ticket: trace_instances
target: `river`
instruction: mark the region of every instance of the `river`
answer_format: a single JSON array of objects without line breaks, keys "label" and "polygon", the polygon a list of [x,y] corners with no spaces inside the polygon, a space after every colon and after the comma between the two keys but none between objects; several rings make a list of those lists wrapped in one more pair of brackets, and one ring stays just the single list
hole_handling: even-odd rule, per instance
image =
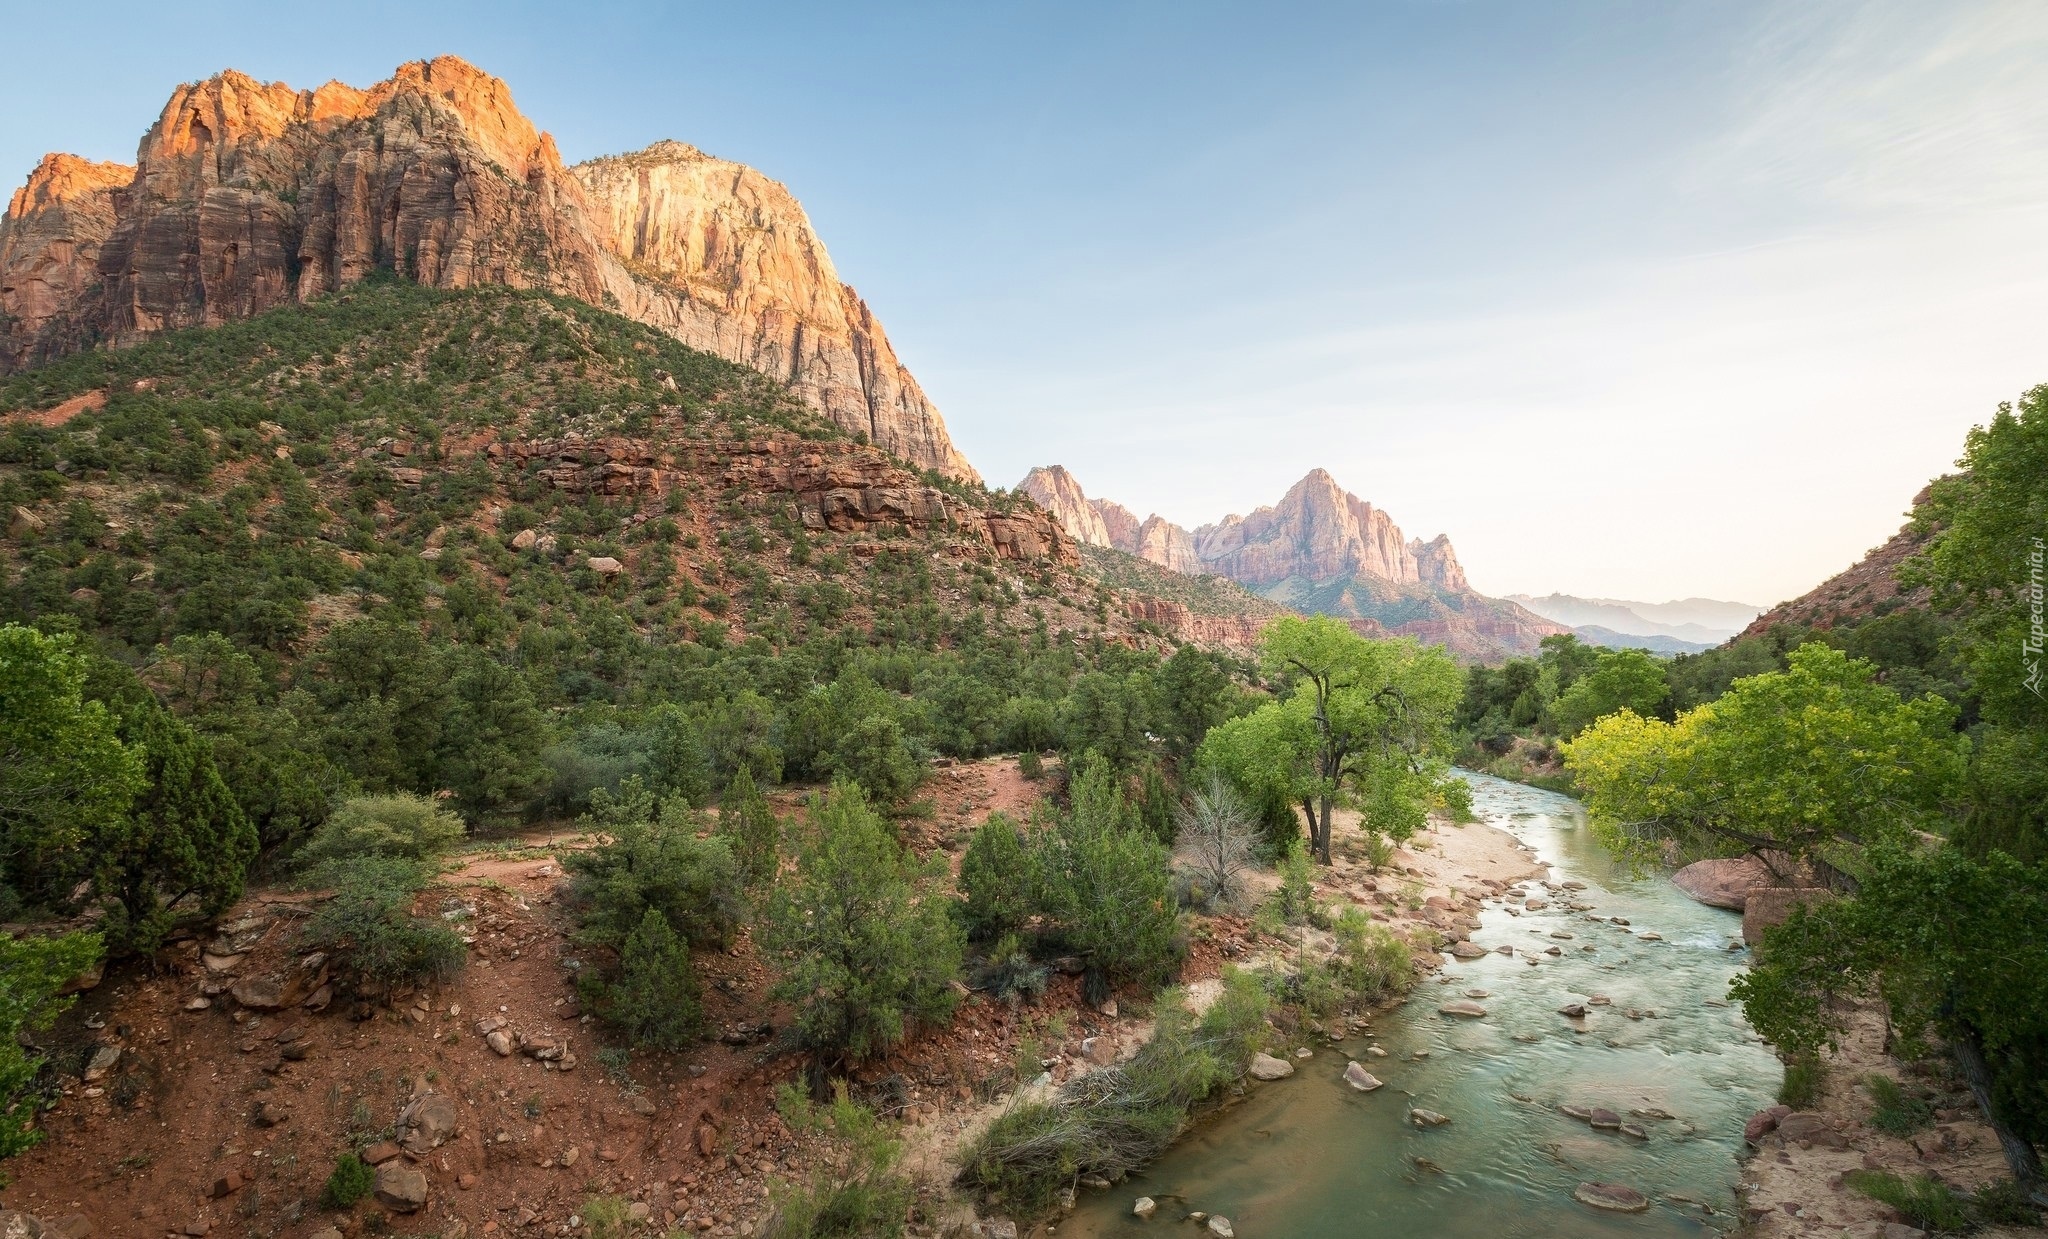
[{"label": "river", "polygon": [[[1478,816],[1529,843],[1552,868],[1552,883],[1582,882],[1584,890],[1554,892],[1526,883],[1549,907],[1514,916],[1505,901],[1489,901],[1472,940],[1488,948],[1511,944],[1517,953],[1452,963],[1417,987],[1408,1003],[1373,1019],[1375,1033],[1334,1045],[1319,1041],[1291,1078],[1256,1087],[1250,1098],[1198,1127],[1141,1177],[1084,1198],[1058,1234],[1133,1239],[1196,1210],[1226,1216],[1243,1239],[1308,1239],[1315,1236],[1464,1239],[1570,1236],[1705,1236],[1732,1229],[1742,1127],[1750,1113],[1773,1102],[1782,1068],[1724,994],[1746,956],[1728,947],[1739,937],[1739,916],[1694,903],[1658,873],[1635,878],[1592,837],[1576,800],[1542,790],[1468,772]],[[1657,1202],[1644,1214],[1603,1213],[1573,1201],[1572,1190],[1586,1180],[1631,1186]],[[1559,1111],[1564,1104],[1609,1108],[1646,1131],[1647,1141],[1593,1128]],[[1386,1087],[1362,1095],[1341,1082],[1348,1057],[1357,1057]],[[1443,1017],[1438,1006],[1481,990],[1484,1019]],[[1448,1114],[1448,1125],[1421,1130],[1407,1120],[1411,1106]],[[1575,1023],[1557,1009],[1597,995],[1611,999]],[[1130,1216],[1132,1201],[1145,1194],[1161,1203],[1149,1223]],[[1571,898],[1592,910],[1567,910]]]}]

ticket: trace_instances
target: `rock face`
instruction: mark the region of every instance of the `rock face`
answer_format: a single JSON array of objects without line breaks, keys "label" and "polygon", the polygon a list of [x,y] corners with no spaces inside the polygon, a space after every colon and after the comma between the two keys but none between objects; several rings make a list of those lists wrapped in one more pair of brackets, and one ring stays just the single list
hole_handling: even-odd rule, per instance
[{"label": "rock face", "polygon": [[1737,911],[1743,911],[1751,889],[1780,885],[1777,879],[1759,858],[1746,857],[1702,860],[1686,866],[1672,874],[1671,882],[1694,900],[1707,905]]},{"label": "rock face", "polygon": [[22,188],[16,190],[0,223],[0,321],[8,325],[0,341],[0,368],[13,368],[46,360],[61,353],[81,328],[74,315],[95,277],[100,249],[115,223],[114,194],[133,180],[136,168],[116,163],[94,163],[68,154],[50,154],[41,161]]},{"label": "rock face", "polygon": [[1833,892],[1825,888],[1759,888],[1749,892],[1743,912],[1742,935],[1745,943],[1753,947],[1759,944],[1767,930],[1786,921],[1795,907],[1826,901],[1833,897]]},{"label": "rock face", "polygon": [[[1327,471],[1317,468],[1294,485],[1276,507],[1260,508],[1248,516],[1232,515],[1193,532],[1196,555],[1213,570],[1254,587],[1271,586],[1293,577],[1322,582],[1360,574],[1396,582],[1421,583],[1416,553],[1386,513],[1346,492]],[[1449,543],[1443,539],[1440,559],[1449,555]]]},{"label": "rock face", "polygon": [[1185,529],[1153,513],[1141,522],[1132,511],[1113,501],[1088,497],[1075,476],[1062,465],[1034,468],[1015,488],[1054,516],[1081,543],[1115,549],[1181,573],[1197,575],[1215,570],[1204,566],[1196,554],[1192,537]]},{"label": "rock face", "polygon": [[168,328],[213,325],[344,287],[382,268],[438,288],[533,286],[618,310],[704,349],[776,375],[841,427],[915,464],[968,480],[976,477],[866,306],[840,279],[799,205],[779,183],[676,142],[565,169],[552,140],[518,112],[504,83],[453,56],[401,66],[391,79],[363,91],[334,82],[308,92],[229,71],[177,89],[141,144],[133,171],[56,155],[44,160],[0,223],[0,367],[15,368],[104,340],[121,345]]},{"label": "rock face", "polygon": [[[1033,468],[1014,489],[1019,493],[1029,497],[1065,528],[1081,544],[1115,547],[1100,512],[1083,491],[1077,479],[1062,465]],[[1119,512],[1126,512],[1118,505],[1109,505]]]}]

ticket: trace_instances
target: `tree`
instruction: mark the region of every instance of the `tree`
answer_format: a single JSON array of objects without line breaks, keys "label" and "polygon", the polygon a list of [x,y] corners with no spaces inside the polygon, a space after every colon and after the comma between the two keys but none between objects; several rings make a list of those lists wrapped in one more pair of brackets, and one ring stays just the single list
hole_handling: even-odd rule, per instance
[{"label": "tree", "polygon": [[719,834],[726,838],[749,886],[757,886],[773,879],[779,866],[781,823],[755,784],[750,767],[742,765],[727,785],[722,796],[718,826]]},{"label": "tree", "polygon": [[990,814],[976,831],[962,859],[958,882],[965,899],[962,914],[969,935],[977,940],[994,941],[1022,927],[1036,911],[1034,876],[1023,834],[1011,819],[999,812]]},{"label": "tree", "polygon": [[1239,706],[1240,694],[1234,690],[1232,677],[1222,656],[1185,643],[1160,668],[1155,678],[1156,728],[1168,752],[1178,762],[1190,761],[1211,728],[1227,719]]},{"label": "tree", "polygon": [[1167,849],[1144,825],[1125,797],[1108,762],[1091,761],[1078,772],[1070,789],[1070,807],[1049,827],[1034,831],[1029,840],[1039,910],[1053,922],[1057,938],[1089,965],[1087,985],[1091,1002],[1106,1000],[1111,980],[1136,980],[1156,985],[1169,980],[1181,956],[1178,909],[1172,894]]},{"label": "tree", "polygon": [[1253,862],[1259,826],[1251,811],[1220,775],[1211,773],[1181,805],[1177,818],[1176,859],[1194,874],[1218,904],[1233,909],[1244,896],[1243,871]]},{"label": "tree", "polygon": [[126,747],[142,756],[144,785],[125,816],[91,841],[93,893],[106,910],[104,934],[115,953],[153,952],[163,941],[181,910],[207,919],[226,909],[243,892],[245,876],[258,851],[257,834],[212,762],[210,742],[172,715],[128,669],[101,661],[93,669]]},{"label": "tree", "polygon": [[58,994],[66,982],[86,971],[100,957],[102,942],[97,933],[76,933],[40,939],[0,933],[0,1158],[11,1157],[40,1142],[41,1134],[33,1128],[34,1109],[23,1099],[44,1061],[27,1053],[24,1036],[44,1028],[72,1002]]},{"label": "tree", "polygon": [[2028,390],[2014,406],[2002,404],[1990,423],[1970,431],[1958,473],[1936,480],[1914,520],[1930,538],[1925,551],[1901,573],[1908,582],[1932,585],[1935,606],[1957,618],[1952,644],[1978,698],[1984,718],[1970,812],[1958,840],[1980,855],[1995,847],[2025,859],[2048,859],[2048,796],[2044,796],[2043,759],[2048,757],[2048,586],[2048,384]]},{"label": "tree", "polygon": [[460,812],[475,822],[507,822],[547,783],[548,773],[539,756],[546,740],[546,726],[524,679],[497,659],[472,647],[457,647],[447,653],[446,702],[439,728],[433,779],[436,787],[417,790],[451,789]]},{"label": "tree", "polygon": [[1600,652],[1597,663],[1565,689],[1549,708],[1557,733],[1569,739],[1600,718],[1627,708],[1644,717],[1654,716],[1670,694],[1663,664],[1639,649]]},{"label": "tree", "polygon": [[405,792],[390,795],[353,797],[341,803],[308,842],[301,856],[307,863],[354,855],[386,855],[424,862],[434,861],[461,842],[467,831],[461,819],[429,798]]},{"label": "tree", "polygon": [[1864,880],[1855,896],[1796,911],[1790,921],[1768,932],[1754,967],[1731,986],[1756,1029],[1788,1054],[1811,1054],[1840,1037],[1845,1002],[1876,985],[1890,1011],[1894,1027],[1909,1044],[1937,1038],[1949,1051],[1998,1138],[2016,1178],[2027,1185],[2040,1185],[2039,1147],[2048,1143],[2048,864],[2027,865],[1996,852],[1981,861],[1943,843],[1918,850],[1887,841],[1869,849]]},{"label": "tree", "polygon": [[615,976],[587,987],[600,1017],[622,1029],[635,1043],[669,1051],[683,1051],[704,1034],[704,1017],[687,943],[674,932],[658,908],[647,907],[640,922],[622,944]]},{"label": "tree", "polygon": [[699,819],[685,806],[671,804],[658,822],[648,820],[654,804],[634,778],[616,799],[599,789],[584,825],[605,836],[596,845],[566,854],[563,864],[571,876],[569,900],[578,913],[584,940],[618,949],[643,920],[648,909],[660,910],[667,924],[694,946],[727,946],[744,910],[741,870],[725,837],[698,838]]},{"label": "tree", "polygon": [[16,898],[38,908],[61,906],[91,867],[93,841],[123,829],[134,797],[145,787],[142,755],[122,745],[114,718],[102,703],[84,699],[86,663],[69,637],[45,635],[25,626],[0,625],[0,843],[4,843],[4,879]]},{"label": "tree", "polygon": [[821,1086],[828,1073],[894,1047],[916,1024],[948,1021],[958,1000],[951,984],[958,976],[962,951],[960,931],[946,905],[943,865],[920,865],[902,850],[892,831],[856,787],[842,783],[812,802],[799,842],[794,870],[782,876],[769,902],[764,943],[785,962],[774,996],[795,1005],[798,1031],[813,1054],[814,1084]]},{"label": "tree", "polygon": [[1739,680],[1720,699],[1686,712],[1669,724],[1625,710],[1596,722],[1565,748],[1566,764],[1586,792],[1594,826],[1614,846],[1644,858],[1663,859],[1667,844],[1684,856],[1753,854],[1771,864],[1783,855],[1807,863],[1840,884],[1853,884],[1857,851],[1871,841],[1901,837],[1916,826],[1935,826],[1944,803],[1960,789],[1968,741],[1952,732],[1953,707],[1935,696],[1908,702],[1875,680],[1873,667],[1816,642],[1792,652],[1789,668]]},{"label": "tree", "polygon": [[[1403,839],[1421,825],[1448,772],[1449,727],[1462,695],[1463,675],[1447,654],[1406,641],[1368,641],[1337,619],[1285,617],[1266,629],[1264,659],[1269,676],[1292,682],[1292,691],[1283,699],[1211,732],[1211,740],[1236,725],[1237,731],[1215,747],[1212,765],[1243,786],[1255,789],[1283,779],[1291,800],[1300,803],[1308,819],[1311,848],[1322,863],[1330,863],[1335,808],[1346,803],[1359,807],[1366,830]],[[1263,771],[1237,764],[1247,759],[1282,763]]]}]

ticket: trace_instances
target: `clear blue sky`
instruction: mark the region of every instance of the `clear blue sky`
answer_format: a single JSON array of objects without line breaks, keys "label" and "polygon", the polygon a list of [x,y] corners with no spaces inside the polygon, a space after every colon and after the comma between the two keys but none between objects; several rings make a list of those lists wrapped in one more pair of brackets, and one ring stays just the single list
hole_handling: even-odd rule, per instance
[{"label": "clear blue sky", "polygon": [[1698,594],[1767,603],[1801,591],[1892,532],[1911,493],[1958,454],[1963,431],[2048,371],[2048,5],[2033,3],[1640,2],[717,4],[30,5],[8,2],[9,68],[0,85],[0,172],[16,183],[46,149],[127,160],[173,85],[229,67],[308,88],[332,77],[367,86],[402,61],[452,51],[499,75],[571,161],[673,137],[760,168],[791,186],[991,484],[1011,483],[1033,464],[1065,462],[1091,491],[1192,525],[1267,502],[1319,464],[1418,536],[1449,533],[1481,589],[1654,598]]}]

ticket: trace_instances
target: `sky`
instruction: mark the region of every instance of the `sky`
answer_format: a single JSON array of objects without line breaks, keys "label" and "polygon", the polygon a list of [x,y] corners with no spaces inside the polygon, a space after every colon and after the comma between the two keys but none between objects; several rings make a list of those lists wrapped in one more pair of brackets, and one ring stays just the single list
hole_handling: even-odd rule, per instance
[{"label": "sky", "polygon": [[46,149],[126,161],[174,86],[232,66],[269,81],[372,83],[406,60],[453,52],[500,76],[570,162],[676,137],[787,183],[990,485],[1012,485],[1033,465],[1065,463],[1089,492],[1192,526],[1269,503],[1316,466],[1423,538],[1448,532],[1476,588],[1654,600],[1697,595],[1767,604],[1802,593],[1893,533],[1918,487],[1953,465],[1966,432],[2048,373],[2048,6],[2029,0],[1709,2],[1441,0],[1377,3],[684,3],[28,4],[0,0],[15,52],[0,85],[0,176],[17,184]]}]

